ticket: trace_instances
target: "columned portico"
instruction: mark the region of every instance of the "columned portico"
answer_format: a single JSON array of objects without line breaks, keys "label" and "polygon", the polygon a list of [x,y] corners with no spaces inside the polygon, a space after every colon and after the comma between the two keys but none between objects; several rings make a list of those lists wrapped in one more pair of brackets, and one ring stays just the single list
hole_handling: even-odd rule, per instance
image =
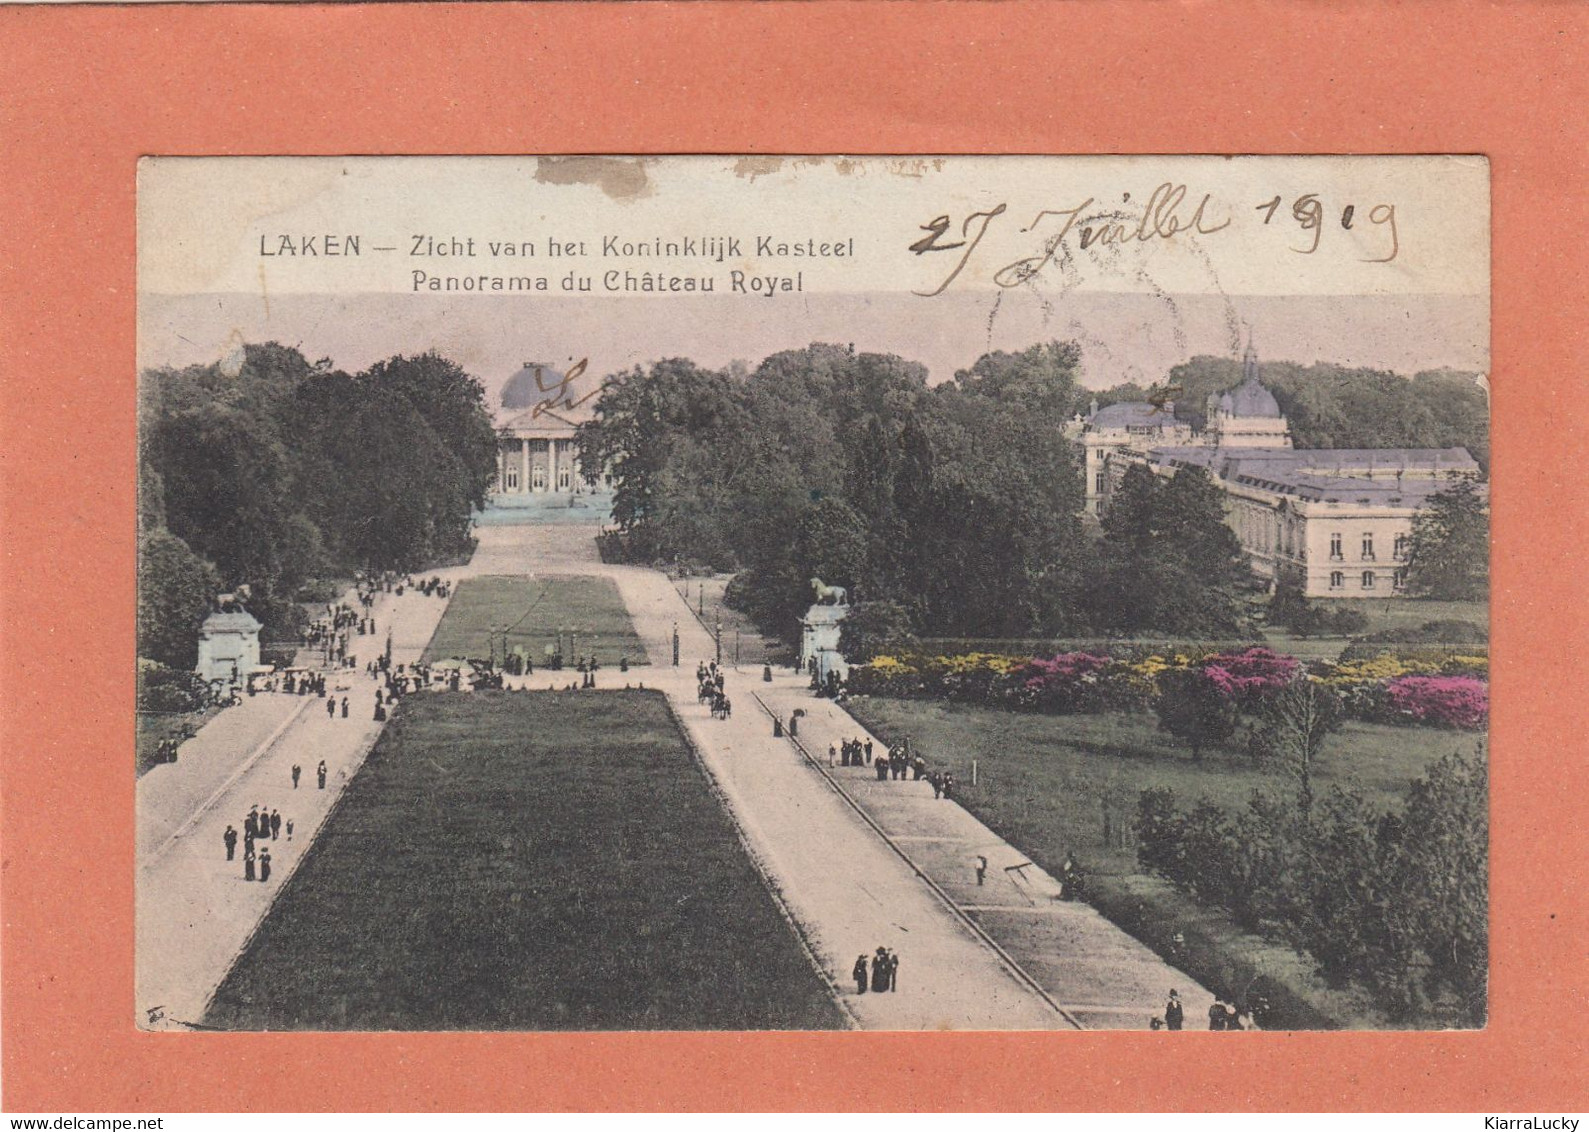
[{"label": "columned portico", "polygon": [[571,496],[610,491],[610,478],[605,472],[589,482],[580,477],[574,446],[579,426],[593,417],[595,379],[581,373],[572,380],[545,364],[531,362],[504,385],[495,419],[499,437],[499,470],[495,493],[500,496],[555,495]]}]

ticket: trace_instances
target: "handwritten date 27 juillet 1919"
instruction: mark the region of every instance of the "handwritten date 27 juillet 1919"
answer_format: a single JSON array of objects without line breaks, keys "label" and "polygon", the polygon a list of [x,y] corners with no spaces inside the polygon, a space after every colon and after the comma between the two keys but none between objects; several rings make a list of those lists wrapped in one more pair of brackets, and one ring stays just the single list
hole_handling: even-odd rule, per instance
[{"label": "handwritten date 27 juillet 1919", "polygon": [[[1061,254],[1065,241],[1073,232],[1081,250],[1169,239],[1184,235],[1210,236],[1231,227],[1236,216],[1211,205],[1212,194],[1205,194],[1190,208],[1186,186],[1166,182],[1155,188],[1140,212],[1131,207],[1131,193],[1122,194],[1123,209],[1107,210],[1090,197],[1070,209],[1042,209],[1020,232],[1040,233],[1044,241],[1040,253],[1015,260],[994,271],[993,280],[999,287],[1011,288],[1033,279]],[[1295,234],[1288,250],[1307,256],[1319,251],[1326,229],[1338,226],[1347,233],[1361,227],[1370,230],[1383,245],[1382,254],[1362,257],[1364,263],[1389,263],[1400,251],[1394,203],[1328,203],[1317,193],[1303,193],[1287,201],[1281,193],[1254,206],[1260,226],[1290,230]],[[909,249],[918,256],[960,250],[951,269],[934,290],[915,292],[927,298],[942,293],[964,269],[991,228],[1009,211],[1004,203],[967,214],[958,224],[946,213],[919,227],[928,234],[912,243]]]}]

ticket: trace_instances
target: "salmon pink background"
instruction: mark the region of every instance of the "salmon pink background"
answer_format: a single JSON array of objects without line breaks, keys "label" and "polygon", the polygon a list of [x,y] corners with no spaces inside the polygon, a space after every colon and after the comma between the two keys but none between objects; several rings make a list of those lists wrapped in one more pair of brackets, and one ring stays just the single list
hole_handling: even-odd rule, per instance
[{"label": "salmon pink background", "polygon": [[[0,471],[0,701],[4,1108],[12,1112],[140,1110],[851,1108],[1534,1110],[1589,1107],[1584,1080],[1589,939],[1582,678],[1586,390],[1584,337],[1589,8],[1562,4],[1198,2],[1012,3],[921,3],[11,7],[0,11]],[[1469,1034],[615,1035],[225,1035],[140,1033],[133,1028],[134,172],[142,154],[700,153],[1481,152],[1492,158],[1494,227],[1494,648],[1492,1025]],[[852,1071],[876,1057],[900,1069],[876,1076]]]}]

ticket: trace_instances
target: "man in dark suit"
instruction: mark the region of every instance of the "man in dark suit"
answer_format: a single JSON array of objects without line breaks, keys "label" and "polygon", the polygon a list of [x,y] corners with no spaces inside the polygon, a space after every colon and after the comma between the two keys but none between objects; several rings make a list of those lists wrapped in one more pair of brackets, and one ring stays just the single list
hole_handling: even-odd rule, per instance
[{"label": "man in dark suit", "polygon": [[223,840],[226,851],[226,857],[227,861],[232,861],[235,856],[235,850],[238,838],[237,830],[229,823],[223,835]]}]

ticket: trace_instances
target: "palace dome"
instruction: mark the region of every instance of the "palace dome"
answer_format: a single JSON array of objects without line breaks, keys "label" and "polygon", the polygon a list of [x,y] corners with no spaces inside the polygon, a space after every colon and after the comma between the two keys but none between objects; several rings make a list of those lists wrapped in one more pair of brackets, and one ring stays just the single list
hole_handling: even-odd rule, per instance
[{"label": "palace dome", "polygon": [[565,375],[546,363],[526,362],[523,367],[504,384],[500,396],[500,406],[506,410],[521,410],[530,408],[557,394]]},{"label": "palace dome", "polygon": [[[1252,376],[1225,396],[1230,400],[1228,411],[1232,416],[1242,418],[1280,418],[1282,414],[1274,395]],[[1223,397],[1221,407],[1225,409]]]}]

